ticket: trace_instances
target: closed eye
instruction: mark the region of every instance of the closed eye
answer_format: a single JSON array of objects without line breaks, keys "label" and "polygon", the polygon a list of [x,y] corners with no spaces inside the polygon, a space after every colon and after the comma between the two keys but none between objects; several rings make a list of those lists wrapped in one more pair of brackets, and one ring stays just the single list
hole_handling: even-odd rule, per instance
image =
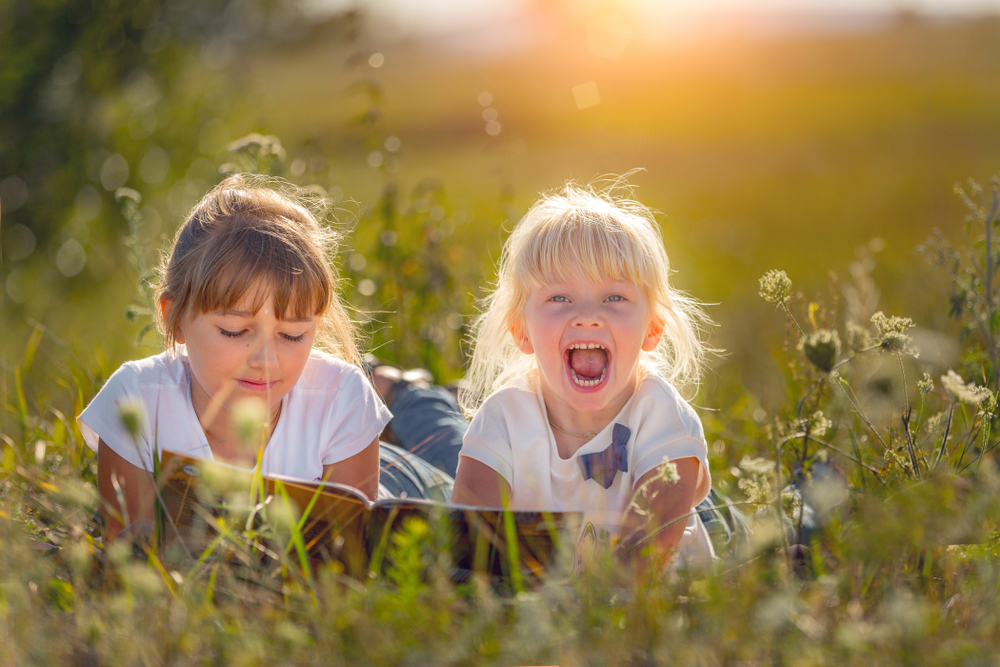
[{"label": "closed eye", "polygon": [[297,336],[294,336],[287,334],[282,333],[281,336],[285,339],[290,342],[300,342],[305,338],[305,333],[301,334]]},{"label": "closed eye", "polygon": [[246,330],[242,330],[237,332],[230,331],[220,328],[220,332],[225,336],[231,338],[238,338],[242,336],[246,333]]}]

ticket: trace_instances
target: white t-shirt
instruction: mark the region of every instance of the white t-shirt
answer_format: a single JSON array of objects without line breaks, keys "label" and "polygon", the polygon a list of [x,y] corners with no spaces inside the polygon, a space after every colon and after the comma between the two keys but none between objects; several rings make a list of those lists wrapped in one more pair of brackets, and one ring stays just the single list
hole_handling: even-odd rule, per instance
[{"label": "white t-shirt", "polygon": [[[703,427],[696,413],[671,385],[651,372],[611,423],[566,460],[559,455],[536,374],[532,372],[488,397],[476,414],[464,439],[461,455],[478,461],[495,470],[511,487],[510,507],[515,510],[534,511],[583,511],[585,524],[592,524],[598,539],[616,540],[636,481],[667,459],[696,458],[700,463],[693,506],[707,498],[711,484]],[[611,445],[614,424],[622,424],[630,430],[627,451],[628,472],[618,472],[607,490],[596,481],[584,478],[579,460],[582,455],[600,452]],[[714,556],[708,534],[696,513],[689,520],[678,551],[688,559]]]},{"label": "white t-shirt", "polygon": [[[311,481],[321,479],[323,466],[344,460],[364,450],[379,434],[391,416],[360,369],[328,354],[313,349],[299,380],[283,398],[280,416],[264,451],[261,469],[262,474],[279,474]],[[172,357],[165,353],[121,365],[78,418],[87,445],[96,450],[100,438],[117,454],[140,469],[151,470],[155,441],[159,448],[201,459],[215,460],[191,401],[191,373],[183,346],[178,346],[177,355]],[[129,399],[139,399],[147,413],[136,444],[119,417],[119,404]]]}]

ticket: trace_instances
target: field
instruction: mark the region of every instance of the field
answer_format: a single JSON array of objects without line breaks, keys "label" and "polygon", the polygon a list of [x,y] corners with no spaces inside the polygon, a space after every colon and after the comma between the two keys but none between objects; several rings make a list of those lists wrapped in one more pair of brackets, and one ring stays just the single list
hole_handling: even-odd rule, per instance
[{"label": "field", "polygon": [[[63,165],[0,134],[3,261],[2,411],[0,430],[0,664],[334,663],[339,664],[991,664],[1000,653],[995,628],[1000,617],[996,393],[1000,386],[1000,303],[997,298],[996,175],[1000,170],[1000,20],[934,22],[908,18],[850,32],[761,34],[722,30],[683,42],[666,42],[640,28],[618,59],[601,58],[586,49],[586,21],[554,2],[537,4],[535,31],[516,49],[488,49],[488,32],[424,42],[381,43],[349,18],[332,19],[293,39],[243,43],[225,59],[200,43],[165,46],[172,58],[143,62],[160,91],[154,96],[132,69],[97,81],[88,56],[76,94],[87,100],[85,124],[51,112],[23,135],[64,144]],[[714,484],[756,524],[751,538],[719,542],[720,566],[674,577],[637,573],[608,559],[580,577],[565,563],[539,588],[449,583],[438,525],[414,524],[391,545],[393,565],[360,583],[331,570],[305,576],[293,550],[294,532],[278,512],[255,534],[236,521],[227,540],[195,563],[154,551],[104,551],[97,543],[95,464],[73,418],[120,363],[160,349],[148,326],[148,273],[188,207],[216,181],[225,162],[273,172],[302,185],[317,184],[338,204],[344,295],[366,327],[365,347],[400,365],[427,367],[441,383],[462,377],[467,328],[507,233],[539,192],[641,168],[628,178],[640,200],[657,210],[678,286],[710,305],[712,346],[721,349],[693,400],[706,427]],[[42,62],[37,86],[16,95],[14,67],[0,83],[5,109],[53,103],[52,63]],[[234,152],[226,145],[252,132],[277,136],[282,149],[269,157],[259,143]],[[261,535],[289,548],[267,565],[250,557]],[[572,87],[594,82],[601,103],[580,109]],[[15,190],[9,175],[27,184],[26,201],[10,209]],[[120,184],[108,170],[112,153],[128,164]],[[136,190],[140,206],[113,194],[122,185]],[[154,147],[168,157],[162,171],[147,159]],[[914,252],[939,228],[945,240]],[[73,240],[87,260],[72,264]]]}]

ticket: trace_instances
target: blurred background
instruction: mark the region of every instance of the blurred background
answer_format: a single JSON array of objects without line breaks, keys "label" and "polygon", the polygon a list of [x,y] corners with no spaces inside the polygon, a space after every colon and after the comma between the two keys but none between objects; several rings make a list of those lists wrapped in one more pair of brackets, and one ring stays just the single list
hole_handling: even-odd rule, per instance
[{"label": "blurred background", "polygon": [[[962,236],[965,212],[952,187],[970,176],[984,183],[1000,170],[1000,1],[802,0],[478,0],[45,0],[0,0],[0,294],[4,405],[82,403],[122,361],[160,351],[147,308],[150,273],[186,212],[229,169],[256,169],[321,189],[336,205],[336,223],[346,235],[339,258],[344,294],[364,325],[367,347],[392,362],[428,367],[441,382],[462,376],[466,328],[512,226],[540,192],[641,168],[629,178],[637,198],[657,211],[678,286],[711,305],[713,345],[728,352],[716,360],[699,401],[716,406],[736,390],[765,405],[785,391],[773,353],[784,337],[782,318],[757,296],[757,279],[769,268],[785,269],[803,294],[914,318],[927,333],[958,330],[948,319],[948,281],[913,251],[937,227],[949,238]],[[957,351],[930,350],[925,363],[946,366]]]}]

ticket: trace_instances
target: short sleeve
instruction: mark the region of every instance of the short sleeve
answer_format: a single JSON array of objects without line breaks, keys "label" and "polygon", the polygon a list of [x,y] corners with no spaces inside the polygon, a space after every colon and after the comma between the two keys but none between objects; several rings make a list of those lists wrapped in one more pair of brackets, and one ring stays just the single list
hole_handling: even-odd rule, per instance
[{"label": "short sleeve", "polygon": [[514,484],[513,465],[513,456],[507,420],[500,406],[500,401],[487,399],[474,417],[463,440],[460,456],[476,460],[494,470],[513,488]]},{"label": "short sleeve", "polygon": [[[148,411],[142,400],[139,388],[137,369],[127,364],[117,370],[79,416],[78,421],[86,444],[97,452],[99,440],[103,440],[114,452],[131,464],[143,470],[153,470],[152,451],[150,445]],[[138,432],[134,438],[122,420],[122,410],[136,410],[138,414]]]},{"label": "short sleeve", "polygon": [[354,365],[344,364],[330,381],[337,383],[331,404],[327,406],[314,406],[326,410],[325,433],[330,434],[321,454],[322,465],[328,465],[345,460],[363,451],[381,432],[392,416],[361,370]]},{"label": "short sleeve", "polygon": [[657,376],[645,379],[637,393],[630,417],[630,422],[641,424],[632,453],[631,469],[636,480],[663,463],[664,459],[696,458],[701,463],[695,498],[696,505],[707,497],[711,484],[706,445],[702,423],[694,410],[673,388]]}]

